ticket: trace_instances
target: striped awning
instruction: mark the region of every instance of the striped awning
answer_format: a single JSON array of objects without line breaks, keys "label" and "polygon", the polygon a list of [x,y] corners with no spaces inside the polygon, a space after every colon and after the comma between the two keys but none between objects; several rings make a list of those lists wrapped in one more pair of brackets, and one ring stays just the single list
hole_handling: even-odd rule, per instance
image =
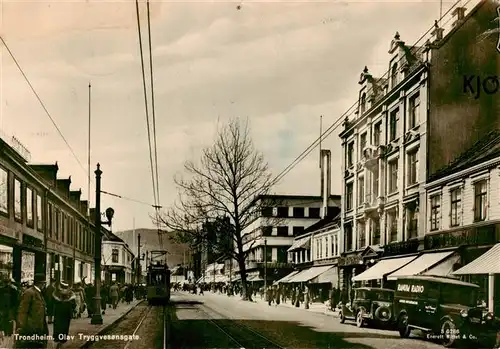
[{"label": "striped awning", "polygon": [[331,266],[320,266],[316,267],[312,267],[303,271],[295,276],[289,280],[289,282],[294,283],[307,282],[323,273],[324,272],[331,268]]},{"label": "striped awning", "polygon": [[376,264],[360,274],[352,278],[352,281],[363,281],[378,280],[382,279],[387,275],[401,268],[412,261],[418,257],[413,256],[411,257],[403,257],[387,259],[380,260]]},{"label": "striped awning", "polygon": [[281,279],[277,280],[276,283],[285,283],[290,279],[296,275],[300,272],[300,270],[296,270],[287,275]]},{"label": "striped awning", "polygon": [[452,273],[455,275],[465,275],[488,274],[500,274],[500,243],[498,243],[482,255],[477,258],[468,264]]},{"label": "striped awning", "polygon": [[[442,261],[443,261],[452,255],[456,251],[446,251],[448,252],[425,253],[420,256],[408,264],[389,275],[387,277],[388,280],[396,280],[398,277],[407,276],[421,275],[422,274]],[[446,275],[436,275],[439,276],[448,276]]]},{"label": "striped awning", "polygon": [[306,238],[300,239],[293,242],[292,246],[288,249],[288,252],[290,252],[301,249],[310,249],[310,238],[308,237]]}]

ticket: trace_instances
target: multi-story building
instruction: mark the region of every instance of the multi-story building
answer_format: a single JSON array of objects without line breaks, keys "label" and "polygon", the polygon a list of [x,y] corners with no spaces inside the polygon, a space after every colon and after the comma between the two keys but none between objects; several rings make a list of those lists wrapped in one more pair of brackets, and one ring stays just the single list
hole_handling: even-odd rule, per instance
[{"label": "multi-story building", "polygon": [[0,242],[2,254],[11,253],[12,268],[5,269],[16,282],[32,281],[34,273],[45,273],[48,279],[52,277],[72,283],[75,278],[75,269],[81,270],[82,276],[88,276],[88,281],[92,280],[92,270],[94,250],[93,237],[93,225],[88,223],[87,208],[87,201],[80,201],[81,191],[70,191],[71,178],[58,180],[57,175],[58,168],[57,163],[52,165],[28,165],[28,151],[13,137],[11,142],[5,135],[0,141],[1,154],[0,163]]},{"label": "multi-story building", "polygon": [[107,282],[115,281],[121,283],[132,283],[134,280],[134,274],[138,274],[132,267],[135,258],[134,254],[128,245],[120,238],[108,230],[103,228],[104,231],[102,245],[102,255],[101,259],[102,269],[102,274],[101,279]]},{"label": "multi-story building", "polygon": [[340,135],[344,154],[342,161],[343,185],[342,195],[343,197],[341,219],[342,229],[340,244],[341,257],[339,261],[341,286],[349,288],[351,279],[376,262],[383,255],[398,255],[417,251],[420,237],[424,236],[423,218],[419,215],[425,196],[426,150],[427,90],[427,71],[424,47],[408,46],[401,38],[398,32],[390,43],[389,56],[389,78],[377,78],[372,76],[366,67],[361,74],[359,82],[360,87],[358,108],[354,118],[345,121],[343,131]]},{"label": "multi-story building", "polygon": [[[324,200],[322,196],[278,195],[261,195],[255,200],[255,204],[261,206],[260,201],[278,203],[276,207],[265,207],[256,219],[244,229],[243,234],[244,251],[249,251],[246,263],[247,280],[251,282],[263,282],[266,276],[268,283],[277,280],[290,273],[293,269],[292,261],[289,257],[288,252],[293,243],[295,237],[301,234],[310,226],[320,220],[323,215],[337,215],[340,209],[340,195],[328,195],[328,199]],[[233,272],[237,273],[239,269],[238,265],[234,262]]]}]

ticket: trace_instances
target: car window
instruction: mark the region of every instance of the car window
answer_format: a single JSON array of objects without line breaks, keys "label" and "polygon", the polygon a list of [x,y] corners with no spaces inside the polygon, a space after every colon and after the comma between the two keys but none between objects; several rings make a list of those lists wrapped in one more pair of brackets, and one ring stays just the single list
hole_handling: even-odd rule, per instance
[{"label": "car window", "polygon": [[393,299],[393,294],[389,292],[377,292],[376,295],[375,299],[379,300],[380,301],[392,301]]}]

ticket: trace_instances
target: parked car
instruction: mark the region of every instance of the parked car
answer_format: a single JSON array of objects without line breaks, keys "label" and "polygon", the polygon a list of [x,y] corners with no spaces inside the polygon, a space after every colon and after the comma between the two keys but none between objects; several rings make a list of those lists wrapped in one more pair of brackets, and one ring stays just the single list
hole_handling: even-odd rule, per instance
[{"label": "parked car", "polygon": [[362,287],[354,290],[354,298],[352,302],[353,303],[343,304],[339,313],[340,322],[343,323],[347,320],[355,320],[357,326],[361,327],[370,322],[376,324],[385,326],[393,324],[394,316],[393,306],[394,290],[389,289]]},{"label": "parked car", "polygon": [[417,329],[425,333],[428,339],[440,341],[446,347],[451,347],[461,342],[479,342],[485,333],[492,331],[493,325],[491,320],[494,316],[484,311],[483,307],[478,307],[478,290],[479,286],[452,278],[433,276],[410,276],[398,278],[394,300],[394,308],[397,320],[397,328],[401,337],[408,337],[412,329]]}]

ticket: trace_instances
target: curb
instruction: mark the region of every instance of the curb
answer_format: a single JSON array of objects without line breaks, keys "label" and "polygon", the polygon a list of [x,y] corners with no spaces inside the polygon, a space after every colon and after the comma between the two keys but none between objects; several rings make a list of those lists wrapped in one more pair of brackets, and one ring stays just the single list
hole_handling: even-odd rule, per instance
[{"label": "curb", "polygon": [[[97,336],[102,335],[110,329],[116,324],[119,322],[133,310],[140,304],[144,302],[145,302],[145,300],[141,300],[133,306],[127,311],[117,318],[116,320],[109,324],[104,327],[96,333],[92,335]],[[90,347],[95,341],[88,340],[83,344],[78,347],[80,349],[86,349]]]}]

